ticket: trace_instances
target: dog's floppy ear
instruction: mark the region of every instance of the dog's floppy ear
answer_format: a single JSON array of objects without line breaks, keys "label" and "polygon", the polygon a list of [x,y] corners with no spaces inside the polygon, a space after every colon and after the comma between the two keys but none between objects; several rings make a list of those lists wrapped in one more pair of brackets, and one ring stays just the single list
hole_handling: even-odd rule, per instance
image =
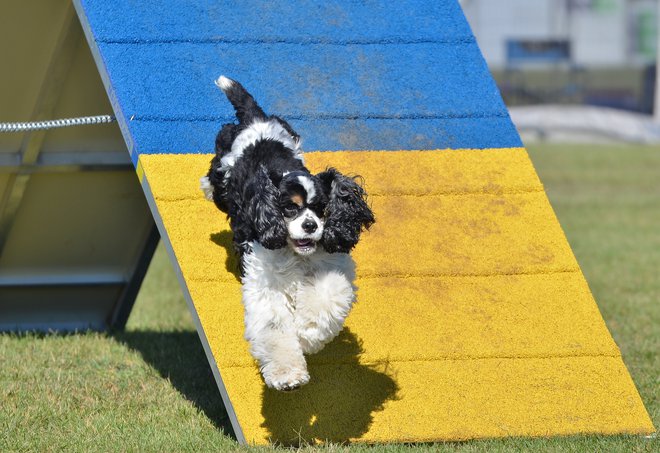
[{"label": "dog's floppy ear", "polygon": [[252,222],[253,229],[257,236],[259,242],[265,247],[269,249],[275,249],[285,247],[287,244],[288,233],[285,221],[279,205],[279,201],[280,193],[271,180],[265,167],[261,164],[250,181],[246,186],[243,199],[247,201],[247,216]]},{"label": "dog's floppy ear", "polygon": [[375,221],[373,213],[366,201],[366,192],[356,181],[357,177],[349,177],[342,174],[332,167],[317,175],[321,181],[328,199],[325,211],[325,218],[323,234],[321,242],[328,253],[348,253],[357,243],[363,229],[368,229]]}]

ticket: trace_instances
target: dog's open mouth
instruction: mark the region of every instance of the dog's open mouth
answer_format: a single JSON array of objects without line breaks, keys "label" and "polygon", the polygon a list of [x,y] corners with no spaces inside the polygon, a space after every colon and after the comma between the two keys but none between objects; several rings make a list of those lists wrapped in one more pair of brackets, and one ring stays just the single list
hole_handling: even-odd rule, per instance
[{"label": "dog's open mouth", "polygon": [[316,242],[311,239],[292,239],[293,244],[297,251],[300,253],[310,252],[314,250],[316,246]]}]

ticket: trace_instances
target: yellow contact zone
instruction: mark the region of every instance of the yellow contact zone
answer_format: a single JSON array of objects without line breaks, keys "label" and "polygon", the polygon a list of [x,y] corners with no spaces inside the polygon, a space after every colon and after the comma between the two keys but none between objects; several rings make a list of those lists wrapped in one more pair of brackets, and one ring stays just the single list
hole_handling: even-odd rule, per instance
[{"label": "yellow contact zone", "polygon": [[515,436],[549,436],[591,433],[610,434],[620,433],[643,434],[654,431],[639,398],[626,399],[622,396],[635,394],[636,390],[620,357],[569,357],[552,359],[540,358],[422,361],[397,361],[372,364],[349,363],[337,364],[310,364],[312,382],[295,393],[284,393],[265,388],[255,368],[230,368],[223,371],[223,378],[238,385],[232,386],[232,401],[240,402],[236,410],[248,442],[262,446],[274,438],[285,444],[295,443],[299,437],[311,443],[336,442],[366,442],[370,443],[448,441]]},{"label": "yellow contact zone", "polygon": [[326,440],[375,442],[447,440],[514,435],[544,435],[589,432],[653,432],[653,428],[562,231],[524,148],[487,150],[383,151],[305,153],[306,166],[314,173],[332,166],[345,173],[361,175],[377,220],[352,254],[358,266],[358,299],[339,338],[309,360],[312,382],[290,397],[265,390],[243,335],[243,312],[236,260],[231,251],[232,236],[224,214],[203,198],[198,179],[207,173],[212,155],[141,155],[140,163],[180,267],[206,337],[246,438],[259,445],[275,439],[287,443],[292,432],[300,432],[309,442]]}]

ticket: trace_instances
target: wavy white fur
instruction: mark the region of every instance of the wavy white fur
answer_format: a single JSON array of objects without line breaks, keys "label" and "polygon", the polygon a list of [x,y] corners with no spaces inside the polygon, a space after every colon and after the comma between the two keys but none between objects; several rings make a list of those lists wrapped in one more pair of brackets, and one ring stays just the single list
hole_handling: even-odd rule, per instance
[{"label": "wavy white fur", "polygon": [[317,352],[338,335],[355,300],[355,265],[350,255],[342,253],[329,254],[321,249],[308,256],[302,257],[289,248],[270,250],[252,242],[252,252],[245,256],[245,273],[242,280],[243,302],[245,309],[245,338],[249,342],[252,355],[258,360],[266,385],[279,390],[290,390],[305,384],[310,380],[304,355]]}]

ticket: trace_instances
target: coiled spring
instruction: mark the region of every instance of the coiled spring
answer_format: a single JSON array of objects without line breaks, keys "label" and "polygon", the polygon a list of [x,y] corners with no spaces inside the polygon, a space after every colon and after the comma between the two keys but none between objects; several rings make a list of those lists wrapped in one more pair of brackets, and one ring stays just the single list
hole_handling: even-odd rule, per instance
[{"label": "coiled spring", "polygon": [[66,127],[84,125],[88,125],[108,123],[115,121],[115,117],[108,115],[101,115],[97,116],[93,116],[61,119],[43,121],[25,122],[16,122],[4,123],[0,122],[0,133],[5,133],[43,130]]}]

